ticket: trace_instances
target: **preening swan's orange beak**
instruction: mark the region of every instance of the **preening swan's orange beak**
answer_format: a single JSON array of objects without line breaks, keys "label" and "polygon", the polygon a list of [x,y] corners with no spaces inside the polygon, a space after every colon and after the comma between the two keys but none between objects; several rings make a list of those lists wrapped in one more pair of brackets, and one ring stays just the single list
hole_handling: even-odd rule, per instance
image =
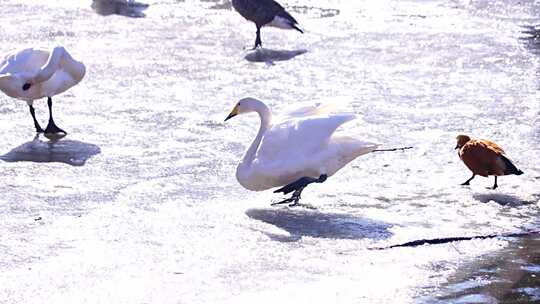
[{"label": "preening swan's orange beak", "polygon": [[235,116],[238,115],[238,106],[236,105],[224,121],[226,121]]}]

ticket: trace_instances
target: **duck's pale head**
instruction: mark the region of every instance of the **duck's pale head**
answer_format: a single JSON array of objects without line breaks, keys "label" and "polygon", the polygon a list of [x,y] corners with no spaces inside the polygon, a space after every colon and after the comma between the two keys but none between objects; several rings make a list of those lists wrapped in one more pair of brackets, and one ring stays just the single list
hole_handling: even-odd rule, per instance
[{"label": "duck's pale head", "polygon": [[464,146],[471,138],[467,135],[459,135],[455,138],[457,139],[457,143],[455,149],[458,149]]}]

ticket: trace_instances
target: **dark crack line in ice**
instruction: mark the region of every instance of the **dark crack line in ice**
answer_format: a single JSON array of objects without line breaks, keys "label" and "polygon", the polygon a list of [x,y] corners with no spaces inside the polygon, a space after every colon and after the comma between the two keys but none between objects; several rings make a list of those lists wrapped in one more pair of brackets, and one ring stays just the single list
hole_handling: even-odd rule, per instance
[{"label": "dark crack line in ice", "polygon": [[393,245],[385,247],[379,247],[369,248],[369,250],[382,250],[395,248],[400,247],[415,247],[423,245],[433,245],[449,243],[459,241],[465,241],[479,239],[504,238],[517,237],[521,237],[533,235],[540,234],[540,230],[533,231],[529,231],[516,233],[496,234],[475,236],[465,237],[449,237],[445,238],[425,239],[410,241],[405,243]]}]

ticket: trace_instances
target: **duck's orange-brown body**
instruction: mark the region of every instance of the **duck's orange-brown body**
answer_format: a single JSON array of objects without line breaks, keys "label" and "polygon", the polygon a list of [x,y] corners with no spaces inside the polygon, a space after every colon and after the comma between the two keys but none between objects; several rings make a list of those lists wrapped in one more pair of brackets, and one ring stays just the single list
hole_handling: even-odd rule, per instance
[{"label": "duck's orange-brown body", "polygon": [[468,168],[474,173],[486,177],[490,175],[495,175],[500,176],[513,173],[508,170],[509,169],[504,160],[504,152],[501,147],[489,140],[478,140],[472,139],[459,150],[459,156]]},{"label": "duck's orange-brown body", "polygon": [[517,169],[515,165],[505,156],[505,152],[500,146],[493,142],[488,140],[484,140],[472,139],[468,136],[464,135],[459,135],[457,138],[458,142],[456,148],[459,148],[459,156],[465,164],[473,173],[473,177],[464,183],[464,185],[468,185],[470,180],[476,175],[480,175],[486,177],[491,175],[495,176],[495,183],[493,187],[495,189],[497,185],[496,177],[511,174],[519,175],[524,173],[521,170]]}]

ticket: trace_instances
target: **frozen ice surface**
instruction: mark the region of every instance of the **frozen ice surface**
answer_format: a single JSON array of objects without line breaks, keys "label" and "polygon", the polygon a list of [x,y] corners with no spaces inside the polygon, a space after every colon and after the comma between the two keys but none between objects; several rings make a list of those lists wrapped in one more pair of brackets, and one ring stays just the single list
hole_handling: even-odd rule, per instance
[{"label": "frozen ice surface", "polygon": [[[489,301],[501,295],[477,290],[505,278],[505,266],[525,272],[539,264],[529,253],[539,251],[539,242],[495,239],[387,250],[368,249],[419,239],[496,233],[538,228],[540,190],[540,69],[537,45],[529,30],[539,24],[539,1],[392,1],[282,0],[307,33],[265,28],[261,33],[265,49],[253,55],[244,48],[252,46],[256,28],[231,9],[227,1],[146,1],[145,19],[95,13],[89,1],[57,1],[3,0],[0,12],[0,52],[27,46],[49,47],[60,43],[87,65],[87,75],[79,85],[55,98],[55,121],[70,134],[56,144],[35,136],[26,104],[0,94],[1,163],[0,188],[0,303],[403,303],[443,301]],[[413,151],[364,155],[324,183],[308,187],[302,198],[317,210],[272,208],[270,202],[278,198],[269,191],[257,193],[245,190],[234,180],[235,167],[259,127],[255,115],[222,123],[236,101],[251,95],[267,102],[277,115],[297,102],[348,97],[360,119],[359,137],[377,140],[387,147],[414,145]],[[494,180],[477,177],[468,188],[457,186],[470,176],[453,149],[458,132],[498,141],[525,175],[501,177],[497,191],[487,190]],[[36,113],[42,123],[47,120],[46,102],[36,101]],[[539,291],[526,283],[516,292],[536,298]],[[492,275],[482,282],[484,268]]]}]

